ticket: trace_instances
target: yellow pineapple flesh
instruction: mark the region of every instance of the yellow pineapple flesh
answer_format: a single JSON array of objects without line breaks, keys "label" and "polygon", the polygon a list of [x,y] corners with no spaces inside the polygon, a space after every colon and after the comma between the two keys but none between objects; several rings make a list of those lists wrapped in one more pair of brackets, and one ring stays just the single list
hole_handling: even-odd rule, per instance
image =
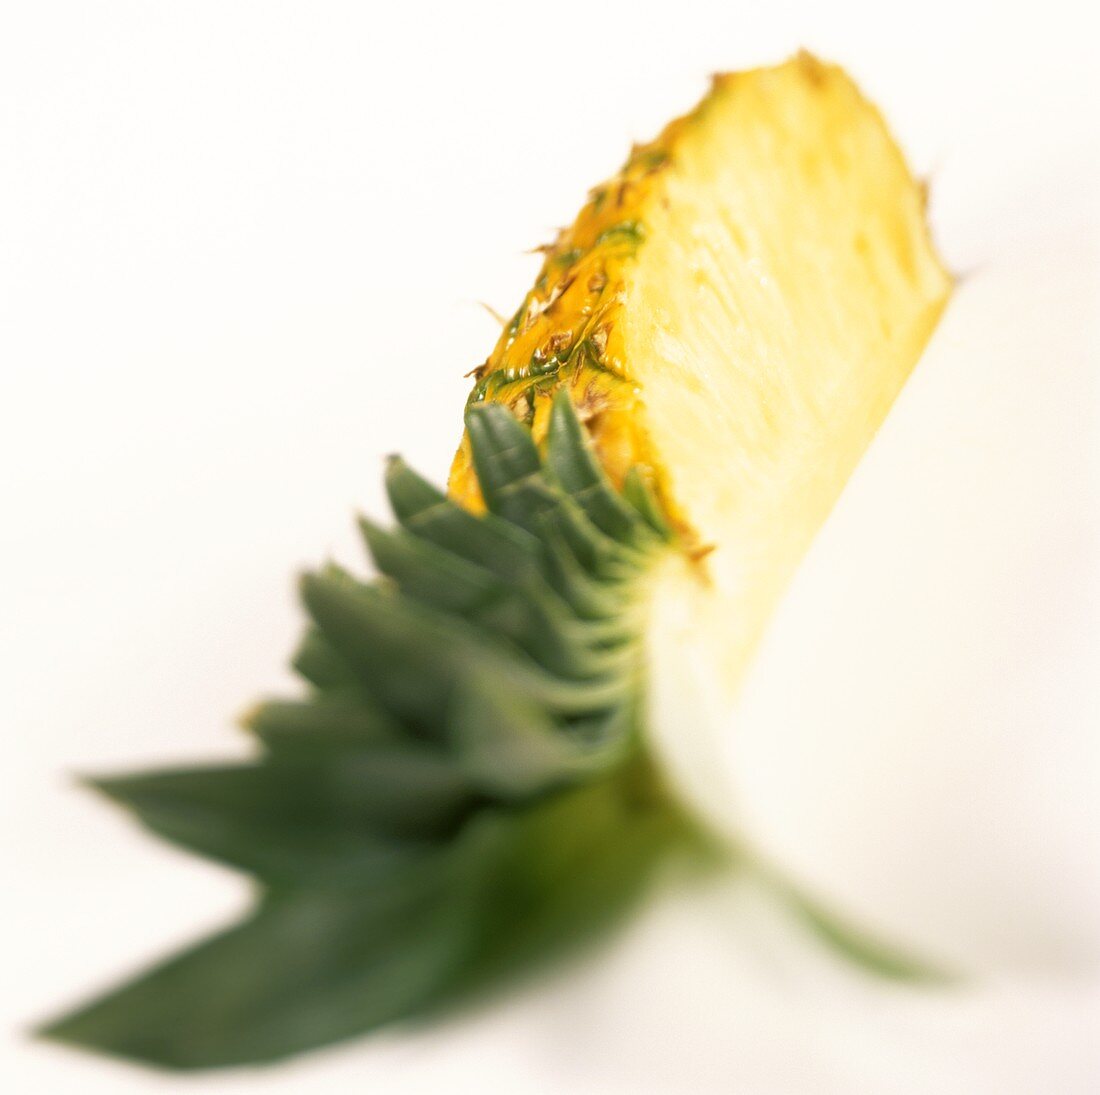
[{"label": "yellow pineapple flesh", "polygon": [[[651,483],[687,549],[665,576],[693,601],[690,626],[714,637],[708,654],[726,692],[734,690],[778,597],[913,367],[950,295],[951,280],[935,254],[925,222],[924,196],[878,113],[841,69],[802,54],[779,66],[717,77],[704,101],[648,144],[635,147],[619,175],[592,191],[576,221],[547,249],[541,274],[478,374],[472,399],[503,402],[543,437],[554,391],[568,389],[606,469],[617,483],[635,465]],[[465,438],[453,464],[449,491],[472,509],[481,505]]]}]

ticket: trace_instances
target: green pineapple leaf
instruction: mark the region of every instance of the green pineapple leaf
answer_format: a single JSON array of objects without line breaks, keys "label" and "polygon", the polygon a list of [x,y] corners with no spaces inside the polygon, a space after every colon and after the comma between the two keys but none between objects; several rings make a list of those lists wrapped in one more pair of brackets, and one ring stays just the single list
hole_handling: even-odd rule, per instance
[{"label": "green pineapple leaf", "polygon": [[457,861],[415,861],[367,888],[313,887],[269,890],[248,919],[153,968],[118,989],[40,1030],[44,1037],[170,1069],[199,1069],[272,1061],[365,1031],[414,1013],[433,999],[455,974],[469,948],[476,902]]}]

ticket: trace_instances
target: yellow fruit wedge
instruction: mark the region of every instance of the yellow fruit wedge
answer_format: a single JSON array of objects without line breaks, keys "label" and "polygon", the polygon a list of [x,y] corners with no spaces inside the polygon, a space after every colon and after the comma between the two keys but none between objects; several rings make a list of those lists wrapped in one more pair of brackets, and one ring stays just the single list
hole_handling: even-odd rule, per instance
[{"label": "yellow fruit wedge", "polygon": [[[697,622],[712,635],[720,688],[734,689],[777,599],[913,367],[949,297],[951,281],[932,246],[924,216],[925,196],[878,113],[842,70],[803,53],[783,65],[716,77],[711,91],[691,113],[671,123],[654,142],[636,147],[618,175],[594,190],[575,222],[549,247],[538,279],[479,372],[472,399],[505,402],[543,437],[554,391],[569,390],[607,471],[617,483],[635,464],[643,470],[698,563],[693,579],[709,591],[698,610],[715,620]],[[477,508],[478,490],[465,439],[452,467],[452,496]]]}]

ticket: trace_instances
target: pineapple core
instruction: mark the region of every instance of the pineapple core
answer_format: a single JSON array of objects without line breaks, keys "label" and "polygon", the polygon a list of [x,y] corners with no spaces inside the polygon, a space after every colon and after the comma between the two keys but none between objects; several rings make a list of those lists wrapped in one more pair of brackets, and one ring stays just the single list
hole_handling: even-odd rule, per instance
[{"label": "pineapple core", "polygon": [[[780,66],[718,77],[704,101],[649,144],[635,148],[619,175],[593,191],[575,223],[548,248],[540,276],[478,374],[472,399],[505,402],[542,437],[554,390],[568,388],[606,469],[617,482],[634,465],[648,478],[686,547],[664,570],[661,625],[666,634],[705,635],[707,670],[731,697],[779,596],[915,363],[949,296],[950,280],[933,249],[924,218],[924,196],[878,114],[841,70],[803,54]],[[465,439],[451,469],[451,493],[474,509],[480,502]],[[669,617],[669,587],[679,607]]]}]

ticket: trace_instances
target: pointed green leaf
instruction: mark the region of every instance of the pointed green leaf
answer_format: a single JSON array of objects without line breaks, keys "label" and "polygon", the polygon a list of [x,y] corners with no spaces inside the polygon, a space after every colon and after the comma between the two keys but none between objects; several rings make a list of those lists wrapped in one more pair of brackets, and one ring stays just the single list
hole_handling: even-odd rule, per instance
[{"label": "pointed green leaf", "polygon": [[422,479],[398,458],[392,458],[387,466],[386,485],[395,515],[403,527],[413,534],[485,568],[508,581],[534,581],[538,579],[539,543],[529,533],[490,514],[476,516],[459,506]]},{"label": "pointed green leaf", "polygon": [[268,1062],[365,1032],[415,1012],[444,988],[466,957],[476,910],[467,890],[457,889],[440,869],[415,872],[365,894],[334,890],[285,893],[269,898],[249,920],[154,968],[128,984],[42,1029],[41,1036],[173,1069],[186,1070]]},{"label": "pointed green leaf", "polygon": [[382,744],[393,744],[408,737],[403,727],[365,697],[348,690],[344,692],[331,692],[300,701],[268,701],[257,706],[242,719],[242,724],[274,753],[319,756],[328,751],[347,751]]},{"label": "pointed green leaf", "polygon": [[453,764],[425,748],[391,748],[345,754],[328,763],[261,762],[229,766],[171,770],[91,780],[89,784],[134,812],[145,826],[166,840],[272,881],[287,883],[371,880],[425,843],[451,834],[477,802],[467,781]]},{"label": "pointed green leaf", "polygon": [[425,731],[437,728],[453,687],[454,674],[450,652],[476,645],[475,635],[452,621],[415,612],[411,602],[373,587],[350,585],[325,574],[307,575],[301,583],[305,604],[327,640],[377,697],[401,721],[409,720]]},{"label": "pointed green leaf", "polygon": [[463,615],[472,612],[501,593],[504,585],[487,570],[425,540],[401,531],[387,531],[366,518],[360,518],[360,528],[378,570],[398,583],[402,593],[447,612]]},{"label": "pointed green leaf", "polygon": [[568,393],[561,389],[554,398],[549,422],[547,446],[547,463],[556,480],[603,533],[618,541],[628,541],[636,537],[638,529],[637,515],[615,491],[591,449],[587,434],[580,422]]},{"label": "pointed green leaf", "polygon": [[317,629],[310,629],[305,635],[292,660],[293,668],[307,681],[319,689],[338,689],[359,684],[359,679],[355,672]]},{"label": "pointed green leaf", "polygon": [[466,416],[466,424],[474,464],[482,494],[490,511],[497,513],[503,490],[538,474],[541,462],[529,430],[502,405],[485,403],[469,407]]}]

